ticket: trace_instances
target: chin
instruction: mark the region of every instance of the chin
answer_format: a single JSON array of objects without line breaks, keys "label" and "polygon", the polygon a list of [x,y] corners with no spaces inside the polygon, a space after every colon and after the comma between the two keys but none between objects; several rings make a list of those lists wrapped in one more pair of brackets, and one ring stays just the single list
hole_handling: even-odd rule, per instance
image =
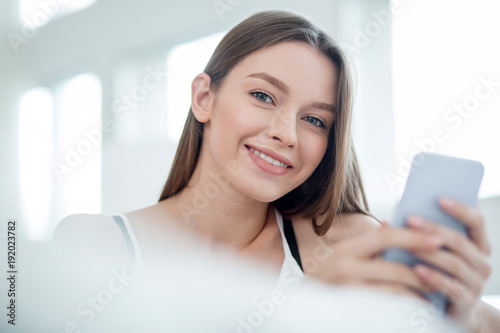
[{"label": "chin", "polygon": [[252,197],[256,200],[260,202],[264,202],[269,203],[273,202],[281,197],[282,196],[259,196],[257,197]]},{"label": "chin", "polygon": [[[272,191],[268,189],[273,185],[268,185],[266,186],[261,186],[257,187],[253,186],[243,186],[242,190],[241,192],[246,195],[258,201],[263,202],[270,203],[282,197],[290,191],[280,190],[275,187]],[[266,188],[267,186],[268,190],[262,190]]]}]

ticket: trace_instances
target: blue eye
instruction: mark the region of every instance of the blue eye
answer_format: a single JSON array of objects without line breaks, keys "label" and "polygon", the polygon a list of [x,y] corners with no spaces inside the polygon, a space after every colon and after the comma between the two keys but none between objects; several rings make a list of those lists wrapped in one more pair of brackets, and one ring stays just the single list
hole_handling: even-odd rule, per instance
[{"label": "blue eye", "polygon": [[318,118],[316,117],[310,116],[306,116],[304,119],[308,122],[317,127],[326,128],[326,126],[324,122]]},{"label": "blue eye", "polygon": [[273,101],[271,97],[267,94],[263,92],[259,91],[255,91],[250,93],[252,95],[258,100],[261,102],[266,103],[273,103]]}]

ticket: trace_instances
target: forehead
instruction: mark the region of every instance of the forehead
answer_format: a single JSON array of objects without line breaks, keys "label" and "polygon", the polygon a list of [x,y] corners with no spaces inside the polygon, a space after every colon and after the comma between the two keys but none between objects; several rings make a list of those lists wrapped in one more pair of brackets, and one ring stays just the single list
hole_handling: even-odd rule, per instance
[{"label": "forehead", "polygon": [[317,50],[310,45],[303,42],[283,42],[250,54],[233,68],[229,74],[227,79],[234,84],[241,83],[251,80],[259,80],[255,78],[249,78],[246,76],[256,73],[266,73],[284,82],[289,88],[291,95],[298,97],[306,97],[328,103],[335,103],[337,87],[337,70],[335,64],[328,57]]}]

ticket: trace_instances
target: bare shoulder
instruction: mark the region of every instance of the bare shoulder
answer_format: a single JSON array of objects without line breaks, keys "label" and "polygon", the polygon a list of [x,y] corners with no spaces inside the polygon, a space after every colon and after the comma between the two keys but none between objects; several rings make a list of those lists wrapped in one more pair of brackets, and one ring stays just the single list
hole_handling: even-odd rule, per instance
[{"label": "bare shoulder", "polygon": [[[309,247],[309,244],[316,244],[319,238],[331,246],[341,241],[380,227],[380,223],[372,217],[361,213],[344,213],[336,216],[329,230],[323,236],[319,236],[314,232],[311,219],[294,219],[294,228],[296,231],[298,242],[302,244],[304,248]],[[319,217],[316,224],[321,224],[325,222],[323,217]]]},{"label": "bare shoulder", "polygon": [[[324,258],[325,251],[328,253],[337,246],[340,242],[374,229],[379,228],[380,224],[372,217],[359,213],[350,213],[336,216],[329,230],[322,236],[317,235],[312,228],[312,219],[294,219],[293,223],[300,254],[301,258]],[[317,266],[310,267],[304,262],[304,272],[310,276],[315,276]],[[314,261],[316,265],[322,265],[323,262],[326,266],[328,262],[323,259]],[[324,218],[320,217],[317,222],[319,224],[324,223]]]},{"label": "bare shoulder", "polygon": [[135,228],[148,227],[152,226],[156,227],[160,224],[164,225],[170,222],[174,219],[172,212],[175,211],[176,205],[176,201],[170,198],[145,207],[124,213],[128,218],[131,223]]},{"label": "bare shoulder", "polygon": [[346,214],[337,215],[330,229],[327,233],[339,233],[335,231],[338,229],[342,229],[346,232],[346,236],[352,237],[363,233],[366,231],[372,230],[381,226],[379,222],[372,217],[361,213],[344,213]]},{"label": "bare shoulder", "polygon": [[139,240],[143,247],[144,247],[154,239],[160,242],[164,242],[166,240],[161,237],[174,232],[189,232],[190,230],[182,222],[177,215],[178,209],[177,202],[174,197],[173,197],[143,208],[125,213]]}]

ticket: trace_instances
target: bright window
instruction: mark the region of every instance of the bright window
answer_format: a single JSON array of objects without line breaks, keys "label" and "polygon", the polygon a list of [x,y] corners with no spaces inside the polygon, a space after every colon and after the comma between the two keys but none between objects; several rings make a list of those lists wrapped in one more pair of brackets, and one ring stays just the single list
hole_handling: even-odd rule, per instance
[{"label": "bright window", "polygon": [[56,113],[58,126],[56,132],[56,155],[57,167],[54,172],[64,210],[60,213],[64,216],[75,213],[97,213],[101,211],[101,176],[102,132],[100,128],[102,113],[102,99],[101,82],[95,75],[86,73],[75,77],[63,83],[57,91]]},{"label": "bright window", "polygon": [[53,156],[53,112],[54,108],[52,95],[49,90],[42,88],[36,88],[26,92],[21,98],[19,108],[18,149],[19,181],[21,212],[29,239],[40,240],[44,238],[47,228],[50,215],[52,200],[52,171],[51,167]]},{"label": "bright window", "polygon": [[393,16],[393,52],[394,96],[397,161],[399,165],[409,161],[416,152],[423,150],[482,161],[485,167],[485,174],[480,192],[480,197],[494,196],[500,194],[500,132],[497,128],[500,124],[500,61],[500,49],[494,41],[498,39],[497,33],[500,29],[500,22],[497,17],[500,7],[500,2],[482,0],[473,2],[460,2],[449,0],[438,1],[422,0],[417,2],[405,1],[407,10]]}]

